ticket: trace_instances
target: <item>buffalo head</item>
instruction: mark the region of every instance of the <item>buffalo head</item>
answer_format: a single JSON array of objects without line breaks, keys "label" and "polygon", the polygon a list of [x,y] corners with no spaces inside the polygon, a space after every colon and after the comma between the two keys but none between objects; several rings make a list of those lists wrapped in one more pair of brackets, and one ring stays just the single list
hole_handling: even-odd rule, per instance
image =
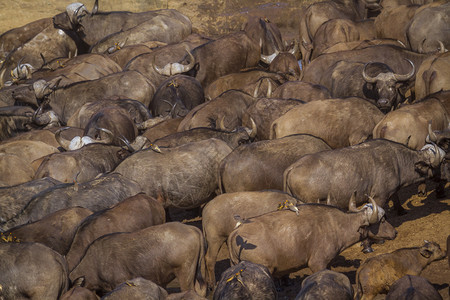
[{"label": "buffalo head", "polygon": [[388,111],[392,108],[395,108],[399,103],[400,97],[399,89],[403,83],[407,81],[413,77],[415,73],[415,67],[412,61],[405,59],[410,63],[412,67],[411,71],[407,74],[402,75],[392,72],[379,73],[377,76],[373,77],[367,74],[366,69],[371,64],[370,62],[365,64],[362,73],[364,80],[368,83],[373,85],[372,90],[374,93],[377,100],[377,105],[380,109],[384,111]]},{"label": "buffalo head", "polygon": [[75,31],[79,30],[82,25],[80,23],[81,19],[85,17],[90,14],[91,15],[97,13],[98,7],[98,0],[96,0],[93,8],[92,13],[89,13],[84,4],[78,2],[70,4],[66,7],[66,14],[59,14],[53,17],[53,23],[55,27],[65,30],[71,30]]}]

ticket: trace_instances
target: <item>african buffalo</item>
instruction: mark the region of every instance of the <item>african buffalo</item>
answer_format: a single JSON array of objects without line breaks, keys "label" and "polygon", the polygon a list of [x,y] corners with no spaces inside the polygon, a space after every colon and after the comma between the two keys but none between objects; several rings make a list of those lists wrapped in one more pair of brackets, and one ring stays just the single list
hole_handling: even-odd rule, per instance
[{"label": "african buffalo", "polygon": [[272,277],[268,270],[265,266],[247,261],[241,261],[236,265],[232,266],[223,272],[215,290],[214,291],[213,300],[242,299],[250,299],[273,300],[278,299],[277,290]]},{"label": "african buffalo", "polygon": [[111,291],[104,295],[101,299],[104,300],[111,300],[134,299],[144,299],[148,298],[152,300],[166,300],[168,296],[168,292],[164,289],[155,283],[150,280],[145,279],[141,277],[137,277],[126,281],[118,285]]},{"label": "african buffalo", "polygon": [[94,240],[104,235],[116,232],[133,232],[147,227],[161,224],[165,222],[165,211],[162,205],[158,200],[144,194],[140,193],[127,198],[109,208],[97,212],[81,221],[72,236],[73,240],[67,251],[66,259],[68,264],[69,272],[79,263],[87,248]]},{"label": "african buffalo", "polygon": [[445,252],[441,250],[439,244],[425,240],[424,245],[420,247],[402,248],[389,253],[381,254],[377,256],[366,259],[357,270],[356,277],[357,292],[354,299],[366,299],[370,300],[380,293],[387,293],[391,285],[397,280],[406,275],[419,275],[425,267],[434,261],[439,260],[445,257]]},{"label": "african buffalo", "polygon": [[[302,204],[298,206],[298,214],[292,211],[285,210],[269,213],[248,219],[237,227],[229,236],[227,242],[231,262],[234,266],[240,261],[246,260],[266,266],[274,277],[279,277],[301,269],[306,265],[314,272],[325,269],[328,265],[340,252],[367,237],[369,225],[378,223],[384,214],[383,210],[371,199],[371,206],[366,206],[356,211],[344,212],[338,208],[329,205],[315,204]],[[351,197],[350,203],[354,203],[354,196]],[[395,237],[395,234],[389,237]]]},{"label": "african buffalo", "polygon": [[20,133],[25,132],[29,130],[32,123],[32,118],[34,111],[32,108],[24,106],[8,106],[4,107],[0,107],[0,141],[3,141]]},{"label": "african buffalo", "polygon": [[302,281],[302,286],[300,291],[296,296],[295,300],[331,299],[340,300],[353,300],[353,288],[348,277],[342,273],[337,272],[325,269],[308,276],[307,278]]},{"label": "african buffalo", "polygon": [[[182,145],[177,147],[161,149],[160,154],[150,149],[139,151],[130,156],[120,163],[114,171],[131,180],[135,181],[141,185],[142,189],[147,195],[155,197],[162,196],[165,207],[192,208],[197,207],[204,203],[213,197],[215,191],[218,186],[218,170],[220,161],[233,150],[223,141],[218,139],[212,138]],[[136,164],[141,167],[135,168]],[[153,175],[158,173],[158,177]]]},{"label": "african buffalo", "polygon": [[383,63],[373,62],[366,63],[338,61],[327,69],[326,74],[323,75],[319,83],[329,89],[332,96],[336,98],[353,96],[363,98],[371,102],[376,104],[378,108],[384,112],[387,112],[398,107],[404,100],[403,92],[408,86],[408,81],[414,76],[415,68],[413,64],[409,61],[412,67],[410,71],[406,74],[400,74],[396,73],[387,65]]},{"label": "african buffalo", "polygon": [[[419,150],[426,144],[426,138],[429,132],[428,127],[429,122],[432,122],[432,130],[437,130],[441,131],[447,128],[450,121],[450,113],[442,103],[432,95],[412,104],[403,106],[396,110],[392,111],[385,115],[373,129],[373,138],[382,138],[397,142],[405,145],[412,149]],[[450,95],[450,92],[441,92],[437,94],[445,94]]]},{"label": "african buffalo", "polygon": [[0,242],[0,296],[4,299],[59,299],[60,296],[67,291],[69,285],[67,265],[63,256],[55,251],[39,243],[18,243],[14,242],[6,243]]},{"label": "african buffalo", "polygon": [[[211,127],[209,128],[231,131],[237,127],[242,126],[242,118],[245,111],[248,107],[256,101],[256,98],[240,90],[228,90],[212,100],[199,105],[191,110],[184,118],[181,122],[178,128],[178,132],[200,127]],[[250,128],[253,126],[245,126]],[[220,125],[222,122],[223,126]]]},{"label": "african buffalo", "polygon": [[386,296],[385,300],[418,300],[422,299],[437,300],[442,300],[443,298],[432,284],[425,278],[420,276],[414,275],[406,275],[395,281],[389,288],[389,291]]},{"label": "african buffalo", "polygon": [[[313,135],[322,139],[333,149],[340,148],[360,143],[371,137],[373,129],[378,122],[382,119],[383,113],[373,104],[361,98],[355,97],[350,97],[342,99],[338,98],[313,101],[294,107],[272,122],[270,129],[270,139],[280,138],[288,135],[301,133]],[[322,121],[327,119],[327,123]]]},{"label": "african buffalo", "polygon": [[297,203],[296,199],[280,191],[255,191],[251,192],[245,192],[227,193],[217,196],[205,205],[202,211],[202,223],[203,231],[208,247],[205,257],[207,273],[207,279],[209,287],[215,286],[215,266],[219,251],[236,225],[236,219],[234,218],[237,214],[241,218],[246,219],[266,213],[276,211],[280,209],[293,209]]},{"label": "african buffalo", "polygon": [[183,75],[175,75],[162,82],[157,88],[149,107],[149,108],[153,116],[162,116],[171,115],[172,118],[186,116],[191,109],[205,102],[205,98],[203,88],[200,83],[194,77]]},{"label": "african buffalo", "polygon": [[287,81],[275,89],[272,94],[270,98],[293,99],[297,99],[306,102],[317,100],[332,98],[329,90],[325,87],[321,85],[300,81]]},{"label": "african buffalo", "polygon": [[224,158],[220,164],[219,187],[221,192],[224,193],[243,191],[254,191],[270,189],[283,190],[283,174],[284,170],[301,157],[306,154],[332,149],[321,139],[310,135],[302,134],[300,135],[292,135],[277,139],[271,140],[264,140],[240,146]]},{"label": "african buffalo", "polygon": [[[436,146],[426,145],[423,149],[416,151],[398,143],[383,139],[374,139],[354,146],[306,155],[301,158],[284,171],[284,191],[304,202],[315,202],[326,199],[330,195],[332,202],[337,206],[344,209],[348,207],[348,203],[353,191],[357,191],[356,202],[358,206],[364,202],[366,195],[373,197],[378,205],[383,207],[389,199],[393,195],[403,187],[425,180],[432,170],[439,167],[445,155],[444,151]],[[398,201],[393,202],[398,211],[402,210]]]},{"label": "african buffalo", "polygon": [[182,292],[193,288],[200,295],[206,295],[206,285],[203,280],[203,276],[205,268],[204,261],[204,242],[202,233],[197,227],[176,222],[170,222],[127,233],[115,233],[107,235],[95,240],[87,249],[79,264],[70,272],[69,277],[72,281],[82,276],[86,278],[86,287],[100,294],[113,290],[118,284],[137,277],[141,277],[150,280],[164,288],[168,283],[177,278]]},{"label": "african buffalo", "polygon": [[47,189],[40,193],[34,195],[28,202],[23,209],[5,222],[0,222],[0,230],[7,230],[13,227],[27,223],[36,221],[49,214],[61,209],[75,206],[79,206],[87,208],[95,212],[109,207],[121,201],[126,198],[141,192],[141,188],[135,181],[125,178],[119,174],[115,173],[111,173],[88,182],[79,184],[61,184]]},{"label": "african buffalo", "polygon": [[415,96],[417,100],[424,98],[428,95],[437,92],[441,90],[450,90],[450,53],[448,52],[432,55],[426,59],[425,59],[417,71],[415,83]]},{"label": "african buffalo", "polygon": [[272,122],[274,121],[292,108],[298,106],[300,106],[306,102],[300,100],[292,99],[268,98],[259,98],[252,104],[247,108],[242,117],[242,122],[243,126],[249,126],[253,122],[256,124],[257,130],[256,138],[259,140],[265,140],[269,139],[270,135],[270,130]]},{"label": "african buffalo", "polygon": [[73,237],[80,223],[93,212],[88,209],[80,207],[70,207],[70,208],[59,210],[46,216],[34,222],[25,224],[15,227],[3,232],[3,236],[11,235],[21,242],[34,242],[41,243],[59,253],[62,255],[66,255],[72,242]]}]

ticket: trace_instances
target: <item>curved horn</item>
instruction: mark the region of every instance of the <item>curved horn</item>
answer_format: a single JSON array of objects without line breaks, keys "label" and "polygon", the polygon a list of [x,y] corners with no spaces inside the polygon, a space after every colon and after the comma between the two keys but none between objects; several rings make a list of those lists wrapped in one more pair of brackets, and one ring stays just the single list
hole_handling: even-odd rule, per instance
[{"label": "curved horn", "polygon": [[412,70],[407,74],[403,75],[398,74],[394,74],[394,76],[395,80],[400,81],[404,81],[408,80],[414,76],[415,72],[415,68],[414,63],[410,60],[406,58],[405,58],[411,65],[412,66]]},{"label": "curved horn", "polygon": [[349,205],[348,210],[351,212],[356,212],[360,211],[356,208],[356,191],[354,191],[349,201]]},{"label": "curved horn", "polygon": [[253,139],[256,137],[257,131],[257,126],[255,122],[251,116],[250,119],[250,120],[252,128],[250,133],[249,136],[252,140]]},{"label": "curved horn", "polygon": [[445,46],[441,40],[438,40],[439,46],[439,51],[437,52],[441,53],[445,53],[446,51],[446,50]]},{"label": "curved horn", "polygon": [[130,152],[135,152],[135,149],[132,147],[127,138],[122,135],[117,138],[124,143],[127,147]]},{"label": "curved horn", "polygon": [[109,130],[105,128],[98,127],[95,129],[105,132],[107,135],[107,137],[99,140],[97,141],[98,143],[111,144],[114,138],[114,134]]},{"label": "curved horn", "polygon": [[61,132],[70,128],[71,127],[65,127],[58,129],[55,133],[55,138],[56,140],[63,149],[67,150],[69,149],[70,141],[62,137],[61,136]]},{"label": "curved horn", "polygon": [[331,206],[332,204],[331,195],[330,191],[327,196],[327,200],[326,204]]},{"label": "curved horn", "polygon": [[266,95],[267,98],[270,98],[272,93],[272,86],[271,82],[269,78],[267,78],[268,83],[268,87]]},{"label": "curved horn", "polygon": [[372,205],[373,209],[372,208],[372,213],[369,219],[369,224],[374,224],[378,222],[378,206],[374,199],[370,196],[369,195],[369,200]]},{"label": "curved horn", "polygon": [[262,61],[267,64],[270,65],[275,57],[279,54],[279,51],[278,50],[274,50],[276,51],[270,55],[266,56],[266,55],[261,54],[261,61]]},{"label": "curved horn", "polygon": [[93,7],[92,12],[91,14],[93,15],[97,13],[98,11],[98,0],[95,0],[94,6]]},{"label": "curved horn", "polygon": [[222,131],[227,131],[227,129],[225,127],[224,122],[225,116],[222,116],[222,117],[219,122],[219,129]]},{"label": "curved horn", "polygon": [[255,87],[254,94],[253,92],[253,97],[256,98],[258,97],[259,89],[260,86],[262,82],[260,81],[258,81]]},{"label": "curved horn", "polygon": [[299,49],[297,40],[294,40],[294,45],[293,49],[292,49],[288,52],[292,54],[295,56]]},{"label": "curved horn", "polygon": [[185,65],[178,63],[170,63],[166,64],[163,68],[159,68],[155,63],[155,55],[153,58],[153,67],[157,73],[161,74],[159,75],[170,76],[187,72],[193,68],[195,64],[195,58],[192,54],[187,48],[186,51],[190,57],[191,61],[189,64]]},{"label": "curved horn", "polygon": [[377,81],[376,77],[372,77],[367,74],[366,71],[366,67],[370,64],[372,63],[370,62],[369,62],[365,64],[362,72],[362,75],[365,81],[369,83],[375,83]]},{"label": "curved horn", "polygon": [[437,142],[437,137],[435,133],[433,132],[432,128],[432,124],[431,120],[428,124],[428,135],[426,139],[426,142],[428,143],[435,142],[433,143]]}]

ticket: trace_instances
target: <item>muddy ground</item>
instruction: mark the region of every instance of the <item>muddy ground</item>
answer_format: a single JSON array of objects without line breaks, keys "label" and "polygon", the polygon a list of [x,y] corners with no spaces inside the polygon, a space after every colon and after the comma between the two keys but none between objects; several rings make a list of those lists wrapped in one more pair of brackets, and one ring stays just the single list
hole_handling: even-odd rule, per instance
[{"label": "muddy ground", "polygon": [[[256,15],[268,18],[279,26],[285,38],[290,39],[296,38],[299,8],[309,2],[292,0],[280,2],[241,0],[204,1],[198,0],[183,1],[161,0],[112,0],[100,1],[100,10],[127,10],[136,12],[154,9],[169,8],[176,8],[191,18],[195,32],[213,36],[239,29],[248,15]],[[389,221],[398,229],[398,237],[393,241],[389,241],[380,245],[374,245],[375,252],[370,254],[362,254],[359,244],[354,245],[335,258],[331,264],[331,269],[346,274],[354,285],[356,271],[359,265],[367,258],[384,253],[390,252],[403,247],[412,247],[422,245],[424,239],[437,242],[444,248],[447,237],[450,233],[450,192],[447,187],[447,197],[443,199],[436,199],[435,184],[431,183],[426,197],[417,196],[417,185],[401,190],[400,197],[403,206],[407,211],[407,215],[399,216],[391,209],[387,211]],[[63,11],[67,4],[75,1],[61,0],[30,0],[12,1],[0,0],[0,34],[12,28],[24,25],[31,21],[46,17],[50,17]],[[421,275],[427,278],[438,290],[444,299],[449,299],[449,289],[450,271],[447,259],[432,263],[426,268]],[[300,288],[301,281],[312,272],[306,268],[290,275],[290,286],[284,286],[279,299],[294,299]],[[201,221],[198,212],[190,211],[176,216],[181,220],[199,226]],[[217,270],[217,278],[225,268],[229,266],[226,247],[222,247]],[[177,291],[177,282],[169,284],[170,291]],[[84,1],[88,9],[92,8],[94,0]],[[384,295],[376,298],[383,299]],[[208,298],[212,300],[212,293]]]}]

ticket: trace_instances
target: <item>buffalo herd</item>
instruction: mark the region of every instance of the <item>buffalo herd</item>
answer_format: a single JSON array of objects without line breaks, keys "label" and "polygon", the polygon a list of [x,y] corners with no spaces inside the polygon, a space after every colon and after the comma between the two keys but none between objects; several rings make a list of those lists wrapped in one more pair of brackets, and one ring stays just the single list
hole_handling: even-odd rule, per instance
[{"label": "buffalo herd", "polygon": [[[388,222],[387,215],[410,215],[399,194],[409,186],[422,197],[435,188],[437,198],[445,196],[450,171],[447,157],[450,145],[450,3],[446,0],[325,0],[300,7],[294,39],[286,40],[275,23],[262,16],[249,16],[239,30],[215,37],[197,32],[190,19],[174,8],[142,12],[100,11],[97,0],[91,10],[81,3],[71,3],[64,12],[12,29],[0,35],[0,299],[258,299],[277,299],[289,285],[289,275],[308,267],[312,273],[292,293],[296,299],[372,299],[384,293],[387,299],[442,299],[438,285],[419,275],[426,266],[449,255],[425,234],[424,243],[397,247],[398,224]],[[366,259],[359,264],[354,277],[330,269],[330,265],[346,249],[358,244]],[[220,248],[228,249],[229,268],[218,266]],[[378,253],[375,243],[391,244],[390,251]],[[448,223],[437,225],[448,237]]]}]

